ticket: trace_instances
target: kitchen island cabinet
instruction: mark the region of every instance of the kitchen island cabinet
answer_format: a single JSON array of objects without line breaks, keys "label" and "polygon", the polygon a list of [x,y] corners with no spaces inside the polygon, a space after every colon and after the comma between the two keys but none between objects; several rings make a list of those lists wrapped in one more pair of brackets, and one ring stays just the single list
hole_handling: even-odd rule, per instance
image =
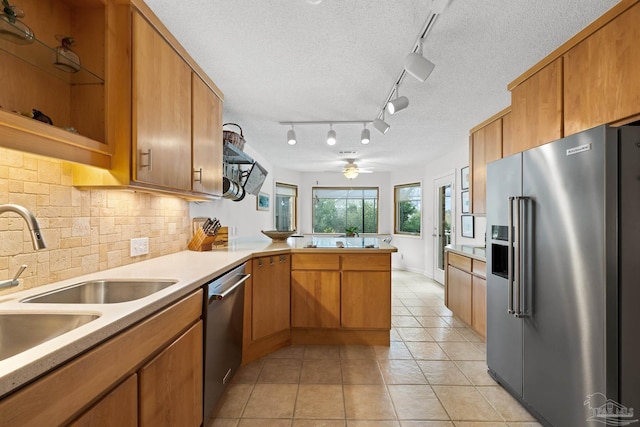
[{"label": "kitchen island cabinet", "polygon": [[[127,395],[133,394],[129,381],[133,372],[138,380],[135,406],[141,410],[141,414],[152,413],[166,425],[167,419],[176,421],[174,425],[197,426],[202,422],[202,394],[194,393],[202,388],[202,323],[201,319],[203,295],[201,289],[190,295],[52,371],[41,378],[4,398],[0,402],[0,426],[37,426],[66,424],[76,419],[80,426],[95,417],[103,421],[107,415],[109,423],[118,418],[133,419],[132,405],[128,404],[121,408],[116,402],[123,400],[122,394]],[[161,390],[151,391],[148,386],[160,385]],[[161,399],[153,398],[156,393],[164,394]],[[171,369],[166,371],[158,367]],[[183,412],[188,407],[189,413]]]},{"label": "kitchen island cabinet", "polygon": [[484,339],[486,336],[486,262],[484,256],[484,248],[477,248],[465,246],[452,246],[447,248],[447,267],[445,271],[445,304],[457,317],[468,325]]}]

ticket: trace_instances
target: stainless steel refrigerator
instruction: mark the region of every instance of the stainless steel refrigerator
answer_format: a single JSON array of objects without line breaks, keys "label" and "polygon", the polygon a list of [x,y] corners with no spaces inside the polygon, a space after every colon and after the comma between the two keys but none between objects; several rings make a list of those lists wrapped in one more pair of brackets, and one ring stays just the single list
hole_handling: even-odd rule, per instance
[{"label": "stainless steel refrigerator", "polygon": [[487,164],[487,318],[487,362],[490,374],[544,424],[560,427],[598,425],[637,420],[640,412],[640,127],[626,126],[619,128],[602,126]]}]

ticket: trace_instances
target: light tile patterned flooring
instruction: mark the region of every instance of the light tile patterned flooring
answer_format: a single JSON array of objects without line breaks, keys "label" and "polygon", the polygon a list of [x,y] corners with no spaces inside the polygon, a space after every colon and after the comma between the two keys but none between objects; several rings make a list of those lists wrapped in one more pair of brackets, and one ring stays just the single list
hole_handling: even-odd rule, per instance
[{"label": "light tile patterned flooring", "polygon": [[393,313],[390,346],[290,346],[242,367],[226,391],[213,418],[207,423],[206,427],[437,427],[540,426],[526,410],[486,374],[485,345],[478,336],[452,315],[443,303],[444,287],[418,274],[402,271],[392,271]]}]

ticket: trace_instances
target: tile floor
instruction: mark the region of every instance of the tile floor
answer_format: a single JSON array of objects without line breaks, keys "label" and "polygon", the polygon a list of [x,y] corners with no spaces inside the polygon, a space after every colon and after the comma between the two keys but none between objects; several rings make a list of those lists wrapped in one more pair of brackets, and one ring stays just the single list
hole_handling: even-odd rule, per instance
[{"label": "tile floor", "polygon": [[223,396],[217,411],[205,427],[369,427],[467,427],[512,426],[527,427],[540,426],[525,409],[490,378],[486,371],[484,342],[453,315],[443,304],[443,287],[419,274],[394,270],[392,277],[393,311],[390,347],[342,346],[290,346],[241,368]]}]

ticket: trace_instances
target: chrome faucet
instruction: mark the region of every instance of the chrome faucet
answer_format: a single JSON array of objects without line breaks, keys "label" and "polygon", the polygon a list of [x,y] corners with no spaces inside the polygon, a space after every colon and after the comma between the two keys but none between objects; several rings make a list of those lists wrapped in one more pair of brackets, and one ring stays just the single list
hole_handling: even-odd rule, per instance
[{"label": "chrome faucet", "polygon": [[[5,204],[0,206],[0,215],[6,212],[13,212],[19,214],[24,219],[28,226],[30,233],[34,250],[38,250],[46,248],[46,245],[42,236],[39,225],[34,215],[29,210],[22,206],[14,204]],[[22,265],[14,278],[0,282],[0,288],[15,286],[19,285],[18,277],[23,273],[27,266],[26,265]]]},{"label": "chrome faucet", "polygon": [[0,215],[6,212],[13,212],[18,214],[23,217],[28,226],[30,232],[34,250],[38,250],[46,248],[46,245],[42,236],[39,225],[34,215],[27,209],[22,206],[14,204],[5,204],[0,206]]}]

